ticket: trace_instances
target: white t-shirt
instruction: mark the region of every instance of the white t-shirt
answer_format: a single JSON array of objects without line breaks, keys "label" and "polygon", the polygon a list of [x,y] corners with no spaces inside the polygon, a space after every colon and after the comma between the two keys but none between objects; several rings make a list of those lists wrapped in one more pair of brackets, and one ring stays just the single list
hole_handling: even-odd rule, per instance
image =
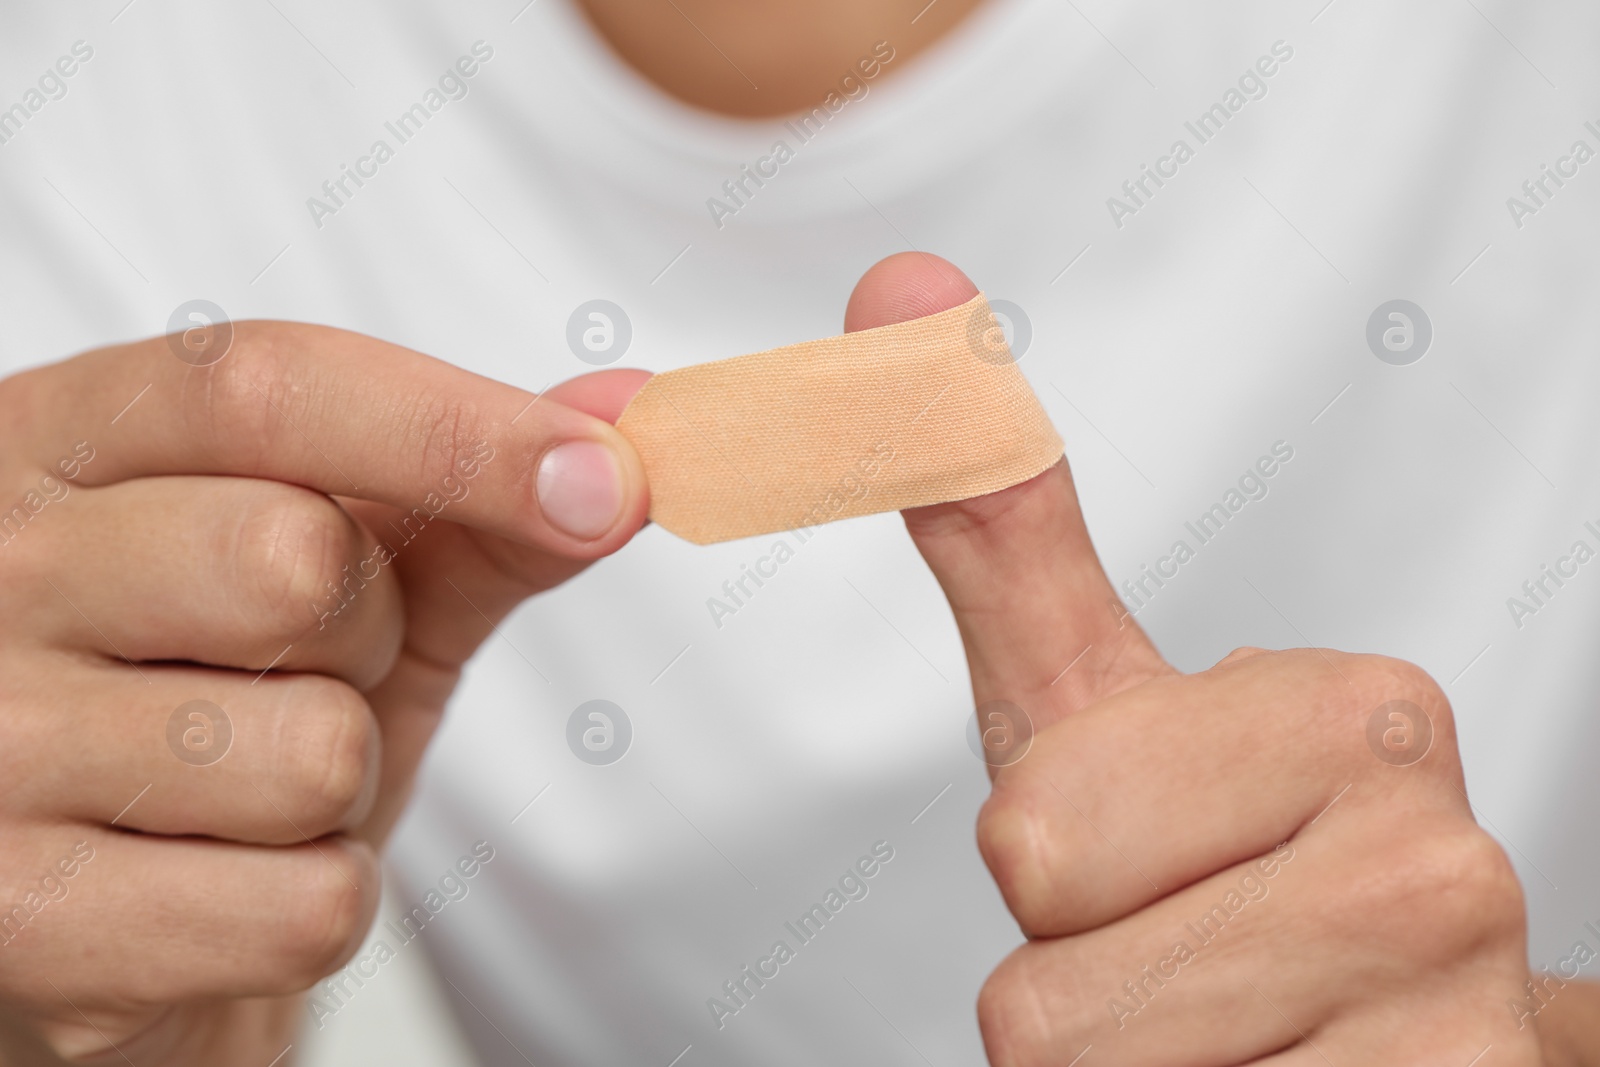
[{"label": "white t-shirt", "polygon": [[[996,0],[930,54],[892,59],[812,128],[718,119],[678,106],[618,64],[565,0],[469,4],[211,5],[110,1],[84,8],[10,9],[0,19],[0,107],[23,106],[0,146],[0,357],[8,370],[165,329],[175,306],[206,297],[236,318],[272,316],[358,329],[534,390],[589,369],[567,342],[573,312],[597,298],[623,308],[632,336],[621,364],[663,369],[836,333],[854,279],[877,258],[912,247],[944,254],[1010,307],[1021,363],[1066,441],[1090,525],[1109,572],[1172,661],[1198,670],[1240,644],[1377,650],[1418,661],[1454,699],[1472,803],[1514,859],[1530,898],[1533,960],[1553,964],[1600,915],[1600,857],[1592,847],[1600,573],[1573,545],[1600,549],[1600,420],[1595,419],[1600,146],[1594,5],[1255,3],[1137,8],[1103,2]],[[456,990],[462,1019],[487,1064],[979,1063],[973,1002],[986,973],[1021,939],[976,855],[972,823],[988,783],[964,736],[971,713],[960,643],[940,593],[893,514],[824,527],[721,619],[707,605],[784,537],[697,548],[653,527],[617,555],[521,609],[473,662],[431,752],[393,852],[411,906],[473,849],[494,851],[420,934]],[[67,78],[38,80],[80,40],[93,52]],[[834,888],[841,903],[818,932],[796,924]],[[1273,449],[1293,452],[1268,480],[1247,475]]]}]

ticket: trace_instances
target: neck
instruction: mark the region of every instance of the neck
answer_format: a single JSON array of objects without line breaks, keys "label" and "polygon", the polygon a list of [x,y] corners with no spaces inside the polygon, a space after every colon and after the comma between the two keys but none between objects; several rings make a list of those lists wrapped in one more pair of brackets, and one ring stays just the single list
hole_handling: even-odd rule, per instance
[{"label": "neck", "polygon": [[873,60],[875,46],[885,41],[896,58],[890,72],[949,32],[983,0],[893,0],[578,0],[591,21],[624,60],[665,91],[690,105],[737,117],[771,117],[808,109],[840,89],[841,79],[861,74],[861,62]]}]

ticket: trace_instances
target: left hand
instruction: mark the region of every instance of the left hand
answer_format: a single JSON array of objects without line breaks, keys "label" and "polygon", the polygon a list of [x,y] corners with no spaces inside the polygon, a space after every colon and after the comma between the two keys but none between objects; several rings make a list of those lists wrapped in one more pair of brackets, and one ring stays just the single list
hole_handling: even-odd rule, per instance
[{"label": "left hand", "polygon": [[[1001,964],[983,988],[978,1011],[989,1056],[996,1065],[1214,1065],[1433,1064],[1484,1067],[1543,1063],[1532,1011],[1519,1017],[1510,1005],[1531,1007],[1522,889],[1504,853],[1477,825],[1467,802],[1448,701],[1424,671],[1397,660],[1316,650],[1270,653],[1242,648],[1208,671],[1184,677],[1164,661],[1125,611],[1096,559],[1065,461],[1029,482],[985,497],[906,512],[907,526],[949,598],[965,644],[978,706],[999,698],[1022,708],[1037,731],[1030,751],[999,771],[979,821],[979,846],[1028,941]],[[917,254],[891,258],[869,271],[852,298],[846,328],[860,329],[933,313],[970,298],[972,283],[944,261]]]},{"label": "left hand", "polygon": [[[1211,669],[1188,677],[1165,674],[1078,708],[1052,707],[1067,714],[1037,736],[1032,751],[999,773],[979,823],[979,844],[1010,908],[1029,938],[988,980],[978,1010],[991,1057],[997,1065],[1066,1064],[1092,1044],[1093,1063],[1140,1064],[1322,1064],[1468,1064],[1491,1046],[1496,1065],[1542,1063],[1531,1012],[1520,1020],[1507,1005],[1531,1004],[1521,889],[1503,851],[1476,825],[1467,802],[1447,701],[1421,670],[1393,659],[1309,650],[1274,653],[1242,648]],[[1410,766],[1387,763],[1368,746],[1368,722],[1383,707],[1378,728],[1406,734],[1391,759],[1416,757],[1431,721],[1431,746]]]}]

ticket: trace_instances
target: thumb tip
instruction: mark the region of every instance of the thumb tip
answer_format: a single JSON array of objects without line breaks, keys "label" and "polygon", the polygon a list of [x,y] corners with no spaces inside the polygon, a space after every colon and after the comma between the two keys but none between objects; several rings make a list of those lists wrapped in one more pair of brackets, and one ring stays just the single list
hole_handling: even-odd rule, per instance
[{"label": "thumb tip", "polygon": [[869,268],[855,286],[847,304],[844,326],[846,333],[893,324],[934,314],[965,303],[980,292],[968,277],[943,257],[923,252],[904,252],[887,257]]}]

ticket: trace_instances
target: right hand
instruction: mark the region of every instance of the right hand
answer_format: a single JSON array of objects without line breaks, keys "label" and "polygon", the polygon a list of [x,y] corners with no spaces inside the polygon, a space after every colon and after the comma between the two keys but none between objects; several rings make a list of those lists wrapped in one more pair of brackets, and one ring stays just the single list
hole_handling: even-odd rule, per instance
[{"label": "right hand", "polygon": [[[380,894],[376,853],[402,809],[416,764],[468,657],[515,605],[623,545],[645,520],[648,493],[638,457],[610,424],[646,375],[604,371],[534,396],[383,342],[333,329],[280,323],[239,323],[228,355],[199,368],[175,358],[165,338],[99,350],[0,382],[0,998],[0,1061],[31,1062],[45,1051],[99,1063],[267,1063],[285,1049],[304,1017],[298,993],[342,964],[362,941]],[[191,700],[225,708],[232,741],[217,760],[226,730]]]}]

